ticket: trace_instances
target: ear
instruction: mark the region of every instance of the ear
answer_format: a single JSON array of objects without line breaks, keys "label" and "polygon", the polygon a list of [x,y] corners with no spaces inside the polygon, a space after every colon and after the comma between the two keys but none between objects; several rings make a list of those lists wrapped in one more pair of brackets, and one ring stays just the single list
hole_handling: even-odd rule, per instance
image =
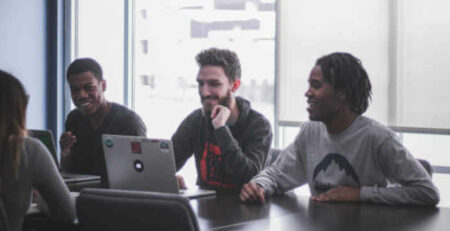
[{"label": "ear", "polygon": [[238,79],[237,79],[233,82],[232,91],[233,93],[237,91],[239,88],[241,84],[241,81]]},{"label": "ear", "polygon": [[101,83],[103,93],[105,90],[106,92],[106,87],[107,83],[106,85],[106,80],[102,80]]}]

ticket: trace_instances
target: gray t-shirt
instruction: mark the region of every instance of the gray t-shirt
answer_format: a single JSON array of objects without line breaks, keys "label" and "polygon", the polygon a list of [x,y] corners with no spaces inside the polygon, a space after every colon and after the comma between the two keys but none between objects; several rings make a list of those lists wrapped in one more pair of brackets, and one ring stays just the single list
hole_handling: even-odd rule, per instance
[{"label": "gray t-shirt", "polygon": [[6,215],[11,231],[18,231],[22,229],[23,220],[30,204],[32,188],[36,188],[39,193],[48,204],[52,217],[58,220],[70,222],[74,221],[76,216],[74,202],[71,198],[68,189],[58,171],[53,159],[48,151],[41,142],[33,138],[25,138],[23,147],[20,158],[20,164],[17,177],[13,176],[12,154],[3,155],[2,166],[2,191],[0,193],[4,203]]},{"label": "gray t-shirt", "polygon": [[308,182],[312,196],[338,186],[347,186],[361,188],[359,200],[391,204],[413,204],[436,205],[439,200],[439,193],[425,169],[420,164],[398,140],[393,132],[379,123],[367,117],[359,116],[346,130],[336,135],[329,134],[324,124],[320,122],[306,122],[302,124],[300,132],[293,143],[284,150],[274,164],[255,176],[251,181],[260,184],[265,190],[267,195],[285,192]]}]

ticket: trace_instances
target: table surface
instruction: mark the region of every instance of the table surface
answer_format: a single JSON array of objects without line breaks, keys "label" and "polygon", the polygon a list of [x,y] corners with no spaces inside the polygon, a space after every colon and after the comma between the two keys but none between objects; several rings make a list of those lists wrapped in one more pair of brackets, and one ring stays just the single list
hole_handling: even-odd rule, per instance
[{"label": "table surface", "polygon": [[[264,204],[258,203],[240,203],[238,194],[221,194],[189,200],[196,215],[201,230],[283,230],[323,231],[328,230],[338,231],[343,230],[347,231],[358,230],[401,230],[416,231],[450,230],[450,208],[446,207],[393,206],[388,205],[365,203],[321,203],[310,201],[309,197],[296,195],[295,192],[288,192],[282,196],[269,198]],[[32,218],[40,213],[33,205],[25,221],[31,227],[38,225],[45,227],[54,223],[44,218]],[[70,230],[78,230],[78,226],[74,225],[65,226],[60,227],[71,228]]]},{"label": "table surface", "polygon": [[440,207],[396,206],[366,203],[321,203],[310,201],[308,197],[298,196],[292,191],[280,197],[272,197],[264,204],[259,203],[245,204],[239,201],[238,195],[218,195],[214,197],[206,197],[189,201],[199,221],[200,230],[315,230],[401,230],[450,230],[450,208]]}]

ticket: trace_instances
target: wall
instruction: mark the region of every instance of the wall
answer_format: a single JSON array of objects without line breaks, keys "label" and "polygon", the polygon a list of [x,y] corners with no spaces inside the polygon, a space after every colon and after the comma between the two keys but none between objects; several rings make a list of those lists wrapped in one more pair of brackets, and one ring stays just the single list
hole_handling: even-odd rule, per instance
[{"label": "wall", "polygon": [[19,78],[27,90],[30,97],[30,101],[28,106],[27,123],[27,128],[46,128],[47,95],[46,86],[47,75],[46,18],[46,0],[18,1],[0,0],[0,69],[4,70]]}]

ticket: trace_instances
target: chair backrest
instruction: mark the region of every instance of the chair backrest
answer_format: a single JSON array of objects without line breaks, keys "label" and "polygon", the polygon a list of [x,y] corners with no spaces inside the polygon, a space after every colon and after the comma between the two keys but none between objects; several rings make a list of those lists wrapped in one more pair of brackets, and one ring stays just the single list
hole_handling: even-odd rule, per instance
[{"label": "chair backrest", "polygon": [[76,203],[78,220],[81,230],[104,230],[115,231],[124,230],[129,231],[152,230],[199,230],[197,219],[187,199],[178,195],[162,193],[122,190],[102,189],[87,188],[81,191]]},{"label": "chair backrest", "polygon": [[6,215],[6,211],[4,207],[3,199],[2,199],[0,195],[0,231],[8,231],[9,229],[8,221],[7,220]]},{"label": "chair backrest", "polygon": [[265,167],[267,167],[271,165],[277,158],[282,151],[281,149],[271,148],[268,153],[267,158],[265,163]]},{"label": "chair backrest", "polygon": [[422,166],[423,166],[430,176],[432,176],[433,172],[432,166],[431,165],[427,160],[421,159],[417,159]]}]

